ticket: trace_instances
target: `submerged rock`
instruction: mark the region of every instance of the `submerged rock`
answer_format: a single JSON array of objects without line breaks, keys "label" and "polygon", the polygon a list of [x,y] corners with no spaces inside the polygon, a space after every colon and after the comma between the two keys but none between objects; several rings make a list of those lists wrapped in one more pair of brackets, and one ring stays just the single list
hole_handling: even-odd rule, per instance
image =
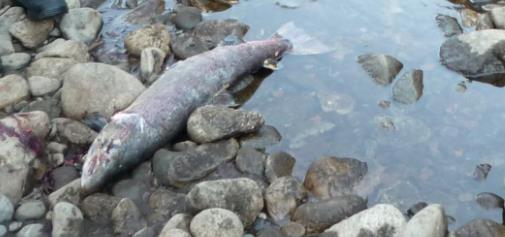
[{"label": "submerged rock", "polygon": [[264,123],[262,116],[258,113],[231,109],[223,106],[218,106],[208,105],[196,109],[190,116],[187,123],[187,131],[192,140],[201,143],[211,142],[222,139],[233,137],[238,135],[257,131]]},{"label": "submerged rock", "polygon": [[241,237],[243,236],[244,227],[238,216],[234,213],[228,210],[219,208],[212,208],[203,211],[196,215],[191,222],[190,227],[191,232],[194,237]]},{"label": "submerged rock", "polygon": [[445,214],[443,207],[437,204],[432,204],[423,209],[412,218],[407,224],[403,230],[402,237],[445,237],[447,230],[447,225],[446,221]]},{"label": "submerged rock", "polygon": [[335,197],[346,194],[352,194],[354,191],[354,187],[361,181],[368,171],[367,163],[351,158],[324,157],[313,162],[309,168],[305,177],[304,186],[317,197],[321,199],[326,199],[331,197]]},{"label": "submerged rock", "polygon": [[73,9],[70,9],[67,14],[64,15],[60,23],[60,29],[64,37],[67,39],[78,41],[88,44],[90,44],[94,41],[98,34],[102,26],[102,18],[100,12],[94,9],[90,8],[77,8]]},{"label": "submerged rock", "polygon": [[504,199],[496,194],[487,192],[485,192],[477,194],[476,198],[476,202],[478,203],[480,207],[487,210],[498,209],[504,209]]},{"label": "submerged rock", "polygon": [[384,236],[401,237],[401,232],[406,224],[406,222],[401,212],[392,205],[384,204],[378,204],[373,207],[360,212],[334,225],[324,232],[335,232],[339,236],[347,236],[351,237],[364,236]]},{"label": "submerged rock", "polygon": [[438,26],[442,31],[446,37],[450,37],[456,35],[462,34],[463,30],[459,24],[456,18],[449,16],[440,14],[438,15],[437,15],[436,19]]},{"label": "submerged rock", "polygon": [[381,85],[389,85],[393,81],[396,76],[401,70],[403,68],[403,64],[395,58],[391,56],[383,54],[366,54],[358,57],[358,62],[362,67],[375,82]]},{"label": "submerged rock", "polygon": [[251,225],[264,207],[262,191],[255,181],[247,178],[238,178],[236,179],[226,179],[202,182],[194,186],[188,194],[187,199],[190,205],[197,210],[203,210],[209,208],[224,208],[235,212],[239,215],[245,226]]},{"label": "submerged rock", "polygon": [[482,164],[477,165],[474,171],[473,176],[475,180],[480,181],[485,180],[487,177],[492,168],[493,167],[489,164],[486,163]]},{"label": "submerged rock", "polygon": [[271,183],[278,178],[287,176],[291,176],[296,160],[293,156],[285,152],[275,152],[267,157],[265,167],[265,175]]},{"label": "submerged rock", "polygon": [[393,99],[398,102],[406,104],[411,104],[416,102],[422,96],[423,92],[423,71],[419,70],[413,70],[406,73],[397,81],[393,87]]},{"label": "submerged rock", "polygon": [[140,57],[142,50],[148,48],[152,48],[152,47],[161,49],[166,55],[170,55],[170,42],[171,38],[169,33],[165,26],[160,24],[156,24],[154,25],[150,25],[145,27],[129,33],[125,38],[124,44],[129,54]]},{"label": "submerged rock", "polygon": [[[304,204],[298,207],[293,217],[293,221],[297,222],[303,225],[308,233],[318,233],[323,231],[330,226],[339,222],[367,208],[367,202],[361,197],[354,195],[345,195],[317,202]],[[341,235],[344,236],[352,236],[350,235]]]},{"label": "submerged rock", "polygon": [[260,128],[258,132],[251,134],[245,136],[240,138],[240,147],[249,147],[257,149],[264,150],[268,147],[278,144],[281,140],[281,134],[277,130],[277,129],[269,125],[265,125]]},{"label": "submerged rock", "polygon": [[505,226],[502,225],[490,220],[482,219],[474,220],[455,230],[454,235],[456,237],[472,237],[476,236],[489,237],[498,237],[505,236]]},{"label": "submerged rock", "polygon": [[145,89],[141,82],[129,74],[113,66],[99,63],[85,63],[78,64],[69,69],[63,76],[62,99],[62,106],[64,114],[71,118],[79,119],[83,118],[86,114],[97,112],[106,117],[109,118],[115,113],[129,106]]}]

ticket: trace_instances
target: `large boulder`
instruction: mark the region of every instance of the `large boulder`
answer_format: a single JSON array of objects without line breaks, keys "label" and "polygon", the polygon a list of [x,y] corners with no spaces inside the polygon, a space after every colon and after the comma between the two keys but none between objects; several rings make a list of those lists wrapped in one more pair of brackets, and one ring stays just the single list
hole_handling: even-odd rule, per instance
[{"label": "large boulder", "polygon": [[443,43],[440,50],[441,63],[448,68],[470,79],[484,82],[499,86],[504,86],[505,70],[505,65],[502,63],[505,58],[505,31],[501,30],[489,29],[491,30],[484,30],[467,33],[454,37],[450,38]]},{"label": "large boulder", "polygon": [[132,103],[145,89],[141,82],[131,75],[113,66],[99,63],[85,63],[78,64],[69,69],[63,76],[62,99],[62,105],[65,115],[72,118],[80,119],[89,114],[97,112],[108,118],[118,111],[122,110]]}]

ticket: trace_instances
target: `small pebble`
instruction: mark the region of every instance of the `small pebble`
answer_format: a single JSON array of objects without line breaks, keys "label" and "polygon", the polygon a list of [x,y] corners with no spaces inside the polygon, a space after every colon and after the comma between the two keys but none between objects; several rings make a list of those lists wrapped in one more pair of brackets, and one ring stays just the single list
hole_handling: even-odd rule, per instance
[{"label": "small pebble", "polygon": [[485,163],[483,164],[481,164],[477,165],[474,171],[473,175],[474,179],[478,181],[482,181],[486,179],[488,175],[492,168],[493,167],[489,164]]}]

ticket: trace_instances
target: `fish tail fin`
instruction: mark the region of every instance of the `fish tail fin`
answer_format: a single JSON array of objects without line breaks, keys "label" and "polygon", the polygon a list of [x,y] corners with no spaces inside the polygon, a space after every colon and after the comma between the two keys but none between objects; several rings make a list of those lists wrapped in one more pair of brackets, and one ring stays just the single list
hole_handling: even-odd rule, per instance
[{"label": "fish tail fin", "polygon": [[298,27],[292,22],[288,22],[281,26],[276,32],[273,36],[273,38],[281,38],[289,41],[291,45],[290,53],[296,55],[311,55],[324,54],[333,51],[333,49],[323,43],[319,40],[305,32],[306,31]]}]

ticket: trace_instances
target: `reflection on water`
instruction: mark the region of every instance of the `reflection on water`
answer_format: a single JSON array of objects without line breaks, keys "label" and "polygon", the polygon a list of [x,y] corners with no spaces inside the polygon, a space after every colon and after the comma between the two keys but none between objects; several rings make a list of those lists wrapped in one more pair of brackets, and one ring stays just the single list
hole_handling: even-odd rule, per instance
[{"label": "reflection on water", "polygon": [[[474,218],[482,217],[501,222],[501,213],[485,211],[476,204],[475,195],[482,192],[504,194],[503,183],[505,164],[500,136],[505,134],[505,110],[503,89],[480,83],[464,83],[464,78],[445,69],[439,62],[439,47],[445,39],[443,33],[437,28],[436,15],[443,14],[455,17],[461,21],[460,15],[451,3],[444,0],[405,1],[393,0],[336,1],[332,0],[304,1],[290,1],[303,3],[296,8],[282,7],[274,1],[259,0],[251,1],[244,0],[224,12],[206,14],[207,18],[236,18],[250,25],[248,40],[263,39],[271,36],[280,26],[291,21],[336,50],[330,53],[314,56],[288,56],[283,59],[283,68],[269,76],[244,107],[261,112],[268,123],[278,128],[285,139],[280,147],[274,149],[288,151],[298,158],[297,175],[302,178],[311,162],[323,155],[333,155],[354,157],[368,162],[370,171],[361,192],[369,194],[369,203],[390,202],[406,211],[408,206],[422,201],[440,203],[444,205],[448,214],[456,218],[456,227]],[[424,71],[424,95],[416,104],[406,106],[392,102],[392,86],[385,87],[376,85],[356,62],[358,56],[367,53],[383,53],[395,56],[404,64],[403,74],[408,69],[419,68]],[[476,181],[472,175],[477,164],[490,163],[493,168],[486,180]]]}]

